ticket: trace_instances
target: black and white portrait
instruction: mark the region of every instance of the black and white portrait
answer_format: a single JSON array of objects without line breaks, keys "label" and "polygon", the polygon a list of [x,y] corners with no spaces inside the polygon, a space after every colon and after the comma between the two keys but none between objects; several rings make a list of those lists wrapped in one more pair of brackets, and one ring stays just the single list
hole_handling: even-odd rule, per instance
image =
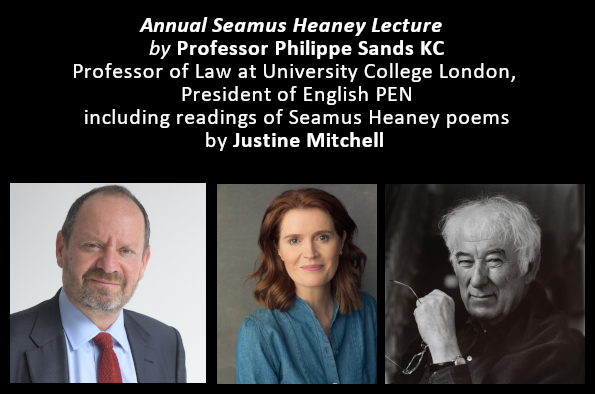
[{"label": "black and white portrait", "polygon": [[584,383],[585,345],[584,244],[584,185],[503,185],[385,184],[385,383]]}]

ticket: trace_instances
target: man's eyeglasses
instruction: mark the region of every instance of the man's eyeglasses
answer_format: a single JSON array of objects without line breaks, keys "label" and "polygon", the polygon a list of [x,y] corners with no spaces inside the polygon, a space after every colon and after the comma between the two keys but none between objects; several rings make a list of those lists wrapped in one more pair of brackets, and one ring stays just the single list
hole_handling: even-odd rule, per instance
[{"label": "man's eyeglasses", "polygon": [[402,371],[403,374],[407,374],[408,375],[414,372],[419,366],[424,356],[428,346],[425,342],[421,341],[421,346],[423,350],[415,355],[413,357],[411,361],[406,369]]},{"label": "man's eyeglasses", "polygon": [[[421,345],[422,351],[414,355],[412,359],[407,368],[401,371],[404,374],[410,375],[412,373],[418,368],[424,356],[428,346],[422,339]],[[413,293],[419,302],[419,299],[416,294],[411,287],[400,282],[393,280],[388,281],[399,284],[404,286],[410,289]],[[398,364],[394,364],[401,368]],[[386,359],[388,357],[385,355]],[[391,361],[389,357],[390,362]]]}]

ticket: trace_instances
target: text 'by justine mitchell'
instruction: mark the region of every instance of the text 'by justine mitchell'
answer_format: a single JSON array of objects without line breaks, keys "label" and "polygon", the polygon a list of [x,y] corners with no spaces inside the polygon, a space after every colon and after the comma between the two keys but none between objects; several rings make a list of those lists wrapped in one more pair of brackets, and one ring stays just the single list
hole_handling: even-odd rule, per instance
[{"label": "text 'by justine mitchell'", "polygon": [[[316,148],[316,147],[345,148],[383,148],[383,132],[374,132],[372,136],[361,137],[357,136],[354,132],[350,132],[348,136],[331,133],[307,133],[306,140],[307,147]],[[253,148],[296,148],[302,146],[302,140],[298,137],[292,137],[278,136],[274,133],[260,136],[242,136],[241,133],[235,133],[235,141],[229,141],[232,148]],[[228,137],[215,137],[206,132],[206,147],[212,148],[218,146],[222,152],[228,142]]]}]

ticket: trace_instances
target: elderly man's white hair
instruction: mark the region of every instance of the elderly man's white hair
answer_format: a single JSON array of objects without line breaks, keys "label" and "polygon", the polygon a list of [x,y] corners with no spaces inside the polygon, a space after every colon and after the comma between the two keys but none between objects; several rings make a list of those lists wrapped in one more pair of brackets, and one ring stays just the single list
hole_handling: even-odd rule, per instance
[{"label": "elderly man's white hair", "polygon": [[528,269],[529,263],[534,263],[533,279],[539,268],[540,262],[540,251],[541,231],[534,217],[524,203],[502,195],[498,195],[465,201],[451,209],[440,221],[442,235],[450,252],[450,260],[454,268],[456,263],[455,250],[457,244],[461,237],[478,237],[483,240],[494,236],[501,240],[512,240],[516,251],[520,270],[520,275],[524,275]]}]

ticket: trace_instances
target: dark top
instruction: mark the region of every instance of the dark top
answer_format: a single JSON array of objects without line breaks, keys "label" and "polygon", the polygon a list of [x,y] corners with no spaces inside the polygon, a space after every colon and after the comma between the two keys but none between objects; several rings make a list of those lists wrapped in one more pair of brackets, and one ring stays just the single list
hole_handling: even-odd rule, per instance
[{"label": "dark top", "polygon": [[[418,369],[412,375],[405,375],[399,372],[394,375],[392,383],[584,383],[584,362],[585,344],[584,335],[576,329],[569,329],[567,319],[563,312],[555,308],[547,298],[545,291],[539,283],[533,281],[525,298],[507,318],[495,326],[485,331],[477,319],[469,317],[463,326],[458,328],[457,335],[458,345],[467,364],[447,367],[430,375],[429,368],[424,366],[431,363],[428,349]],[[403,356],[400,365],[406,366],[416,353],[421,351],[421,339],[419,335],[411,344]]]},{"label": "dark top", "polygon": [[[59,289],[54,297],[26,310],[10,315],[10,382],[69,382],[66,345],[59,307]],[[124,323],[134,362],[138,382],[186,382],[185,353],[180,334],[176,329],[147,316],[124,309]]]}]

